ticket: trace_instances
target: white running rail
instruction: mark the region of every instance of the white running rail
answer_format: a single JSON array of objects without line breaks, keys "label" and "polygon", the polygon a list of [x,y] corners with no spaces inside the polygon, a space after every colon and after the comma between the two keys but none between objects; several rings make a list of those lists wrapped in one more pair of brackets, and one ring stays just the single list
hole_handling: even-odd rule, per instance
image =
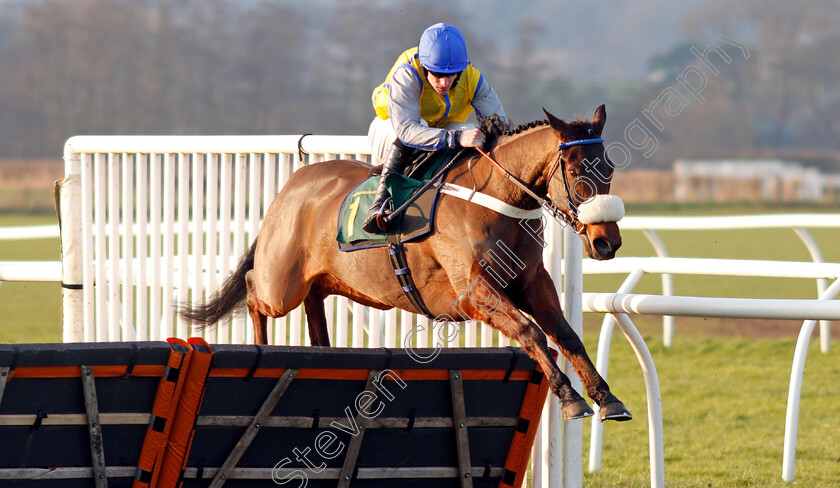
[{"label": "white running rail", "polygon": [[[718,230],[784,228],[792,229],[806,247],[813,262],[819,263],[823,262],[821,250],[807,229],[812,228],[840,228],[840,214],[798,214],[784,213],[774,214],[721,216],[650,216],[628,217],[622,220],[621,225],[622,230],[641,230],[652,245],[658,257],[668,257],[668,252],[666,246],[656,232],[658,230],[681,230],[685,231],[702,230]],[[669,347],[673,344],[674,324],[672,316],[663,316],[663,339],[665,347]],[[820,321],[820,339],[822,352],[828,352],[830,345],[830,325],[828,321]],[[666,272],[662,274],[663,295],[669,296],[674,294],[672,275]],[[816,281],[818,297],[825,291],[827,282],[819,277]]]},{"label": "white running rail", "polygon": [[[808,344],[817,320],[840,320],[840,301],[831,300],[840,292],[840,263],[810,263],[680,258],[619,258],[609,262],[584,261],[584,272],[603,273],[630,272],[617,293],[583,293],[583,311],[607,313],[602,325],[597,354],[596,367],[603,377],[607,378],[611,337],[614,323],[618,320],[622,331],[632,323],[626,314],[636,314],[731,318],[804,320],[797,342],[792,365],[786,418],[782,476],[784,481],[794,481],[795,452],[801,391]],[[629,294],[645,273],[667,273],[682,274],[832,279],[833,283],[822,292],[817,300],[791,299],[757,299],[647,295]],[[648,388],[648,402],[650,430],[652,479],[664,467],[653,464],[662,460],[661,399]],[[592,421],[589,471],[596,472],[600,470],[604,426],[598,421]],[[658,382],[655,378],[655,369],[644,371],[647,385]]]},{"label": "white running rail", "polygon": [[[61,263],[57,261],[0,261],[0,283],[7,281],[42,282],[61,282]],[[41,225],[39,226],[12,226],[0,227],[0,241],[9,241],[59,238],[59,228],[55,225]]]}]

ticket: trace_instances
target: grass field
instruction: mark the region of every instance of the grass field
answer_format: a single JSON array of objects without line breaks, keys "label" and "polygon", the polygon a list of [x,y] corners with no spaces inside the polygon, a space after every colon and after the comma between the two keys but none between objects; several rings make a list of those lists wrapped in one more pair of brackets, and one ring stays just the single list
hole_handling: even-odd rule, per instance
[{"label": "grass field", "polygon": [[[827,354],[822,354],[814,343],[810,348],[802,394],[796,462],[796,481],[792,484],[783,483],[781,476],[786,400],[795,339],[691,338],[680,341],[670,349],[664,349],[658,340],[648,341],[660,380],[662,396],[666,487],[795,487],[824,488],[840,486],[840,421],[837,414],[840,395],[840,354],[836,346]],[[632,422],[605,424],[602,473],[584,474],[584,487],[650,487],[648,439],[645,393],[640,367],[626,341],[615,339],[608,378],[614,392],[622,398],[636,417]],[[584,470],[588,465],[588,439],[590,424],[587,420],[584,424]],[[595,334],[586,334],[585,343],[592,352],[597,345]]]},{"label": "grass field", "polygon": [[[0,329],[0,342],[60,342],[62,337],[61,324],[61,286],[57,283],[4,282],[0,286],[0,320],[4,324]],[[43,260],[54,261],[60,260],[60,244],[58,239],[40,239],[25,241],[0,241],[0,260],[5,261]],[[0,226],[35,225],[56,224],[56,217],[49,215],[15,214],[0,215]]]},{"label": "grass field", "polygon": [[[813,341],[809,353],[802,396],[795,483],[781,482],[782,439],[790,369],[799,322],[677,318],[676,344],[671,349],[662,348],[660,320],[656,317],[632,317],[652,351],[661,383],[664,411],[666,484],[672,487],[840,487],[840,353],[837,345],[827,354],[821,354]],[[649,487],[648,439],[644,385],[639,365],[630,347],[618,334],[613,341],[609,378],[614,391],[636,415],[633,422],[606,425],[602,473],[584,475],[585,487]],[[785,230],[660,232],[672,256],[799,260],[810,260],[806,250],[792,231]],[[59,284],[4,283],[0,288],[0,342],[44,342],[61,341]],[[675,277],[675,293],[685,295],[814,298],[817,290],[812,280],[688,277]],[[835,211],[823,208],[710,207],[689,209],[659,206],[629,208],[629,214],[700,214]],[[58,240],[0,243],[0,260],[58,260]],[[840,262],[840,229],[812,230],[827,261]],[[650,256],[654,252],[640,232],[625,232],[621,256]],[[586,291],[615,291],[624,276],[586,276],[584,283]],[[0,215],[0,226],[53,223],[54,216]],[[584,341],[594,357],[601,315],[585,316]],[[646,276],[635,290],[640,293],[660,293],[659,276]],[[584,436],[588,444],[589,422],[584,422]],[[584,448],[584,467],[588,465],[588,447]]]}]

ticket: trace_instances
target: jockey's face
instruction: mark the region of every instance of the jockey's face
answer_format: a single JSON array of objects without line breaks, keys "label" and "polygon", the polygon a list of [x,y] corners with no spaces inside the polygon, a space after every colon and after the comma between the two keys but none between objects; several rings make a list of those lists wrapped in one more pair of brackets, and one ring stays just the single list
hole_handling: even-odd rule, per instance
[{"label": "jockey's face", "polygon": [[453,85],[457,75],[457,73],[447,74],[434,73],[429,70],[427,77],[430,84],[437,93],[441,95],[445,95],[449,92]]}]

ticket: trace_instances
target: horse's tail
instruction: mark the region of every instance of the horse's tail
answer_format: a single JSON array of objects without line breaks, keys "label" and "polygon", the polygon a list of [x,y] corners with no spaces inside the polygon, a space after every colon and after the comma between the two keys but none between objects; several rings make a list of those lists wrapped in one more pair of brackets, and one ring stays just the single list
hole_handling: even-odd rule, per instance
[{"label": "horse's tail", "polygon": [[202,304],[186,305],[179,307],[179,315],[185,320],[191,321],[200,328],[215,324],[231,314],[233,310],[245,300],[247,293],[245,277],[247,272],[253,269],[256,244],[255,239],[248,252],[241,257],[236,269],[213,294],[208,301]]}]

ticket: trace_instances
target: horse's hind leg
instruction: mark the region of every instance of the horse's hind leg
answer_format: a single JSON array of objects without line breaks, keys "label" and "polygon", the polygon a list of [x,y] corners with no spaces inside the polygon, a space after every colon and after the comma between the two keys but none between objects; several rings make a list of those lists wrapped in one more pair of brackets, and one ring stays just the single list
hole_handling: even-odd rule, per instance
[{"label": "horse's hind leg", "polygon": [[260,302],[256,295],[256,292],[253,283],[252,271],[248,271],[245,278],[247,291],[247,304],[248,312],[253,324],[256,344],[264,345],[268,343],[267,332],[267,316],[259,311]]},{"label": "horse's hind leg", "polygon": [[321,346],[330,347],[330,341],[328,331],[327,321],[325,313],[325,297],[310,291],[304,299],[304,304],[311,346]]},{"label": "horse's hind leg", "polygon": [[[285,281],[277,281],[257,286],[258,280],[258,272],[253,268],[245,275],[248,309],[255,328],[255,339],[258,344],[265,344],[267,340],[267,317],[279,318],[284,316],[299,306],[305,299],[309,292],[309,284],[292,278],[287,274],[283,274]],[[322,303],[321,308],[321,315],[324,316]],[[317,308],[313,305],[309,308]]]},{"label": "horse's hind leg", "polygon": [[260,313],[256,308],[251,306],[249,302],[248,307],[248,311],[253,323],[255,334],[255,344],[262,345],[267,345],[267,316]]}]

